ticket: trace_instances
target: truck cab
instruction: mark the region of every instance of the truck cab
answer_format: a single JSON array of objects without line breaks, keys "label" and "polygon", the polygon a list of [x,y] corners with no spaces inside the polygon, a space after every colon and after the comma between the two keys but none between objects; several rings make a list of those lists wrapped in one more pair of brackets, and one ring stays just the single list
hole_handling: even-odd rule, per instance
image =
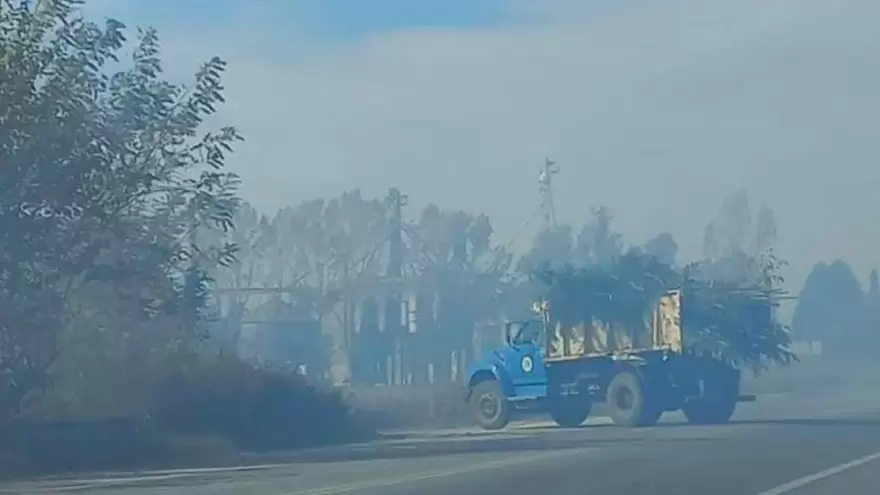
[{"label": "truck cab", "polygon": [[546,317],[542,307],[537,304],[532,308],[540,317],[509,322],[505,324],[505,343],[498,348],[490,350],[480,359],[471,365],[468,375],[468,390],[467,399],[480,426],[487,429],[498,429],[505,426],[515,410],[539,409],[548,396],[548,377],[545,362],[546,348]]},{"label": "truck cab", "polygon": [[[551,371],[546,362],[547,322],[543,317],[509,322],[505,324],[505,344],[488,352],[470,367],[469,374],[467,400],[479,425],[487,430],[502,429],[516,412],[547,412],[561,426],[575,427],[583,423],[589,413],[592,399],[584,389],[578,390],[571,387],[552,386],[548,374],[552,372],[557,375],[563,367],[558,365]],[[568,371],[574,368],[565,366]],[[595,390],[599,387],[589,387]]]},{"label": "truck cab", "polygon": [[507,398],[514,401],[534,399],[546,396],[547,376],[544,364],[543,327],[541,320],[534,319],[509,322],[505,325],[505,345],[487,352],[482,358],[472,365],[469,371],[469,386],[474,387],[480,382],[487,380],[498,381]]}]

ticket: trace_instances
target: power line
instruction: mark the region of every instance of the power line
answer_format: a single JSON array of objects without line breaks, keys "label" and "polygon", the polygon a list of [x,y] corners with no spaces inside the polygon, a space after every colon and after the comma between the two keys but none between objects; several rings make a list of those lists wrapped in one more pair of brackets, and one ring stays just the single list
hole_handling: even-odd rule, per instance
[{"label": "power line", "polygon": [[509,249],[527,230],[535,219],[539,217],[542,213],[544,208],[543,204],[540,205],[534,210],[526,221],[506,243],[502,244],[503,249]]}]

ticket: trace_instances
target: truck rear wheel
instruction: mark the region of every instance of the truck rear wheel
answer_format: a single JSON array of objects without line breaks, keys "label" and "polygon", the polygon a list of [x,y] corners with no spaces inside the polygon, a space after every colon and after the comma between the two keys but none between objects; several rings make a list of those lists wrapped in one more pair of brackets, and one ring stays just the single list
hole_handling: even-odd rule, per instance
[{"label": "truck rear wheel", "polygon": [[650,399],[645,386],[645,381],[637,370],[625,370],[617,373],[612,379],[607,388],[606,402],[609,414],[616,425],[623,426],[648,426],[656,424],[663,411]]},{"label": "truck rear wheel", "polygon": [[550,402],[548,408],[550,416],[558,426],[565,428],[575,428],[581,426],[587,419],[591,410],[592,405],[590,400],[579,396],[558,398]]},{"label": "truck rear wheel", "polygon": [[504,428],[510,422],[510,406],[506,399],[504,392],[500,384],[497,380],[486,380],[477,384],[472,388],[469,402],[472,412],[478,423],[483,429],[490,430],[496,430]]},{"label": "truck rear wheel", "polygon": [[739,397],[739,387],[740,375],[737,369],[724,366],[710,366],[700,380],[701,396],[687,400],[683,405],[682,410],[687,420],[693,424],[721,424],[729,421],[734,413]]}]

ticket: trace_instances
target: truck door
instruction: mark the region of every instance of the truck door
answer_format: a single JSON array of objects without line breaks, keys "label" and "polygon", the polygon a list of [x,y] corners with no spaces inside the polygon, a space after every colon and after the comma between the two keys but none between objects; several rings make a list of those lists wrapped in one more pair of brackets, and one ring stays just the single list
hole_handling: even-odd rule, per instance
[{"label": "truck door", "polygon": [[545,394],[547,377],[543,359],[543,326],[540,321],[530,321],[519,325],[519,328],[509,328],[510,344],[505,350],[504,358],[506,371],[516,391],[516,395],[531,395],[540,396]]}]

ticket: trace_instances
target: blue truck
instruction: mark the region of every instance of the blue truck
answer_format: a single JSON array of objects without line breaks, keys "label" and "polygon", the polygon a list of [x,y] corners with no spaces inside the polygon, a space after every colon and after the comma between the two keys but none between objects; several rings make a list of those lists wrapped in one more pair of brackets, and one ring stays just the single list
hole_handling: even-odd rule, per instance
[{"label": "blue truck", "polygon": [[470,367],[465,398],[476,421],[485,430],[503,429],[516,414],[527,411],[545,411],[560,427],[577,427],[585,422],[594,404],[605,402],[606,413],[615,424],[623,426],[649,426],[657,423],[664,412],[682,410],[689,422],[701,424],[723,423],[729,421],[738,402],[755,400],[753,396],[740,395],[741,372],[735,367],[704,353],[693,352],[686,347],[682,332],[680,291],[669,291],[662,296],[648,313],[642,328],[628,329],[600,322],[564,322],[556,320],[547,302],[535,303],[536,318],[505,324],[505,345],[490,351]]}]

